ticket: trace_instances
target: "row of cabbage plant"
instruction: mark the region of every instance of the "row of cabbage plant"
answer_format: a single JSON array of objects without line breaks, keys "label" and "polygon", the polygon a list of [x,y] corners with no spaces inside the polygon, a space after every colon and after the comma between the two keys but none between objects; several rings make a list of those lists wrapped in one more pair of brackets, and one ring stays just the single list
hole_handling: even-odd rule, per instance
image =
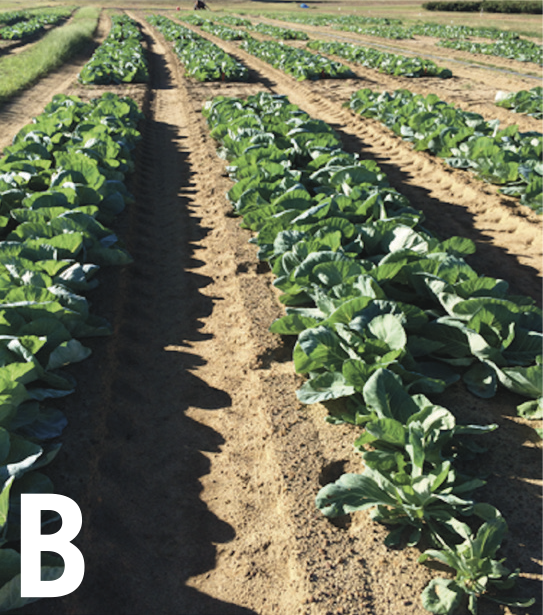
[{"label": "row of cabbage plant", "polygon": [[299,81],[310,79],[348,78],[354,77],[354,73],[347,67],[338,62],[329,59],[318,54],[313,54],[305,50],[292,47],[279,42],[271,41],[258,41],[249,37],[240,44],[242,49],[290,75]]},{"label": "row of cabbage plant", "polygon": [[161,15],[150,15],[147,19],[149,23],[158,29],[167,40],[172,42],[174,50],[183,66],[187,75],[201,81],[248,81],[248,69],[216,45],[197,34],[193,31]]},{"label": "row of cabbage plant", "polygon": [[272,13],[265,16],[271,18],[304,25],[325,26],[329,26],[334,29],[343,26],[385,25],[399,25],[402,23],[400,19],[372,17],[367,17],[356,15],[311,14],[278,13]]},{"label": "row of cabbage plant", "polygon": [[79,81],[84,84],[104,85],[126,83],[143,83],[148,81],[149,77],[148,67],[144,49],[142,44],[143,36],[139,29],[136,21],[124,14],[119,14],[111,16],[112,24],[110,32],[104,42],[100,45],[91,58],[80,71]]},{"label": "row of cabbage plant", "polygon": [[[436,76],[442,78],[448,78],[452,76],[452,72],[448,69],[438,67],[433,61],[416,57],[407,57],[349,43],[341,43],[314,40],[307,44],[309,48],[327,54],[337,55],[345,59],[362,65],[366,67],[378,69],[380,72],[397,76],[414,77],[423,77]],[[282,40],[308,40],[308,35],[304,32],[260,23],[255,26],[249,26],[247,29]],[[201,29],[224,40],[244,40],[250,38],[244,30],[236,30],[215,23],[211,20],[205,20],[201,19],[199,25]],[[307,56],[302,56],[304,62]]]},{"label": "row of cabbage plant", "polygon": [[9,25],[22,21],[28,20],[32,17],[32,13],[27,10],[15,10],[11,11],[7,11],[0,13],[0,24]]},{"label": "row of cabbage plant", "polygon": [[220,22],[217,23],[217,19],[208,19],[197,16],[189,15],[178,18],[182,21],[201,28],[204,31],[226,41],[242,40],[248,37],[247,31],[237,28],[233,28]]},{"label": "row of cabbage plant", "polygon": [[428,151],[442,158],[452,167],[473,170],[480,179],[502,186],[501,191],[510,196],[520,197],[521,201],[539,213],[543,213],[543,164],[541,160],[543,148],[543,135],[539,132],[520,133],[516,124],[500,130],[498,120],[488,121],[478,114],[464,111],[439,99],[434,93],[425,96],[403,89],[392,92],[383,92],[363,89],[354,93],[347,104],[351,109],[365,117],[375,118],[382,122],[396,134],[413,143],[416,151]]},{"label": "row of cabbage plant", "polygon": [[253,24],[247,26],[248,29],[279,40],[308,40],[309,36],[305,32],[263,23],[259,23],[255,25]]},{"label": "row of cabbage plant", "polygon": [[210,19],[197,14],[190,13],[177,17],[182,21],[191,25],[199,27],[207,23],[212,23]]},{"label": "row of cabbage plant", "polygon": [[530,62],[543,66],[543,46],[532,41],[518,37],[505,37],[491,43],[482,43],[469,40],[455,39],[443,39],[436,44],[444,48],[470,52],[470,53],[496,56],[515,60],[521,62]]},{"label": "row of cabbage plant", "polygon": [[72,11],[68,9],[63,9],[48,12],[32,13],[23,12],[24,18],[16,21],[10,25],[0,28],[0,39],[9,40],[24,40],[44,31],[46,26],[57,25],[69,17]]},{"label": "row of cabbage plant", "polygon": [[337,55],[347,60],[369,68],[378,69],[379,72],[396,76],[413,77],[431,77],[448,78],[452,77],[452,72],[448,69],[439,67],[431,60],[415,57],[411,57],[385,52],[355,44],[315,40],[308,43],[308,47],[327,54]]},{"label": "row of cabbage plant", "polygon": [[514,33],[485,29],[481,32],[495,40],[486,43],[478,42],[469,39],[467,35],[469,28],[459,30],[460,36],[452,34],[446,27],[433,27],[371,26],[341,26],[339,29],[364,35],[392,39],[412,39],[416,36],[439,36],[441,40],[435,44],[445,48],[466,51],[473,54],[481,54],[497,56],[524,62],[530,62],[543,65],[543,47]]},{"label": "row of cabbage plant", "polygon": [[[437,38],[464,38],[473,37],[497,39],[505,36],[513,38],[515,34],[492,27],[459,25],[449,25],[426,22],[410,25],[404,24],[400,19],[378,18],[367,18],[351,15],[347,16],[327,15],[312,15],[272,14],[271,17],[285,21],[307,25],[326,26],[339,30],[366,33],[370,33],[372,28],[378,27],[386,38],[412,38],[416,36],[429,36]],[[373,30],[374,35],[380,30]],[[391,32],[386,32],[387,27]]]},{"label": "row of cabbage plant", "polygon": [[497,93],[495,101],[496,105],[510,110],[514,112],[531,116],[537,119],[543,119],[543,86],[537,86],[529,90],[523,90],[515,92],[505,92],[501,91]]},{"label": "row of cabbage plant", "polygon": [[[300,218],[301,227],[315,219],[326,229],[331,221],[339,229],[328,233],[325,241],[316,242],[330,258],[349,262],[347,272],[333,274],[336,265],[326,264],[331,287],[340,284],[338,300],[352,293],[356,298],[364,289],[352,286],[352,280],[362,275],[379,299],[415,306],[406,315],[407,331],[398,331],[398,344],[407,335],[407,350],[387,355],[393,348],[373,347],[374,360],[367,377],[385,360],[394,365],[408,386],[414,386],[422,392],[440,392],[461,376],[471,392],[487,399],[496,393],[498,383],[528,398],[539,399],[541,375],[540,352],[541,311],[526,297],[507,297],[507,284],[502,280],[478,276],[462,259],[476,249],[471,241],[461,238],[439,241],[422,228],[422,214],[410,207],[405,198],[388,186],[385,177],[374,164],[343,152],[338,138],[328,126],[314,120],[299,127],[297,115],[286,121],[289,105],[277,109],[277,119],[266,117],[264,124],[258,119],[259,130],[249,130],[249,124],[258,124],[252,115],[242,122],[248,133],[239,135],[225,123],[215,127],[211,135],[220,139],[230,158],[237,156],[243,161],[270,154],[270,166],[265,169],[251,167],[254,175],[240,178],[228,194],[236,211],[244,216],[244,224],[260,232],[256,241],[260,247],[259,257],[269,261],[278,278],[275,285],[284,292],[281,299],[288,307],[316,302],[305,288],[321,274],[309,271],[310,263],[297,272],[297,259],[283,254],[275,243],[275,234],[281,234],[283,251],[299,250],[308,239],[308,233],[294,227],[296,210],[316,208],[314,213]],[[293,307],[292,314],[273,329],[280,333],[301,333],[296,328],[304,324],[311,329],[324,318],[324,314],[299,312]],[[537,402],[528,402],[520,411],[528,414],[539,411]],[[485,325],[480,319],[479,310],[496,314]],[[327,368],[336,374],[329,383],[342,383],[333,361]],[[302,395],[313,396],[311,380],[303,388]],[[286,158],[288,163],[286,170],[272,162]],[[288,215],[276,216],[277,212],[289,208]],[[356,423],[356,408],[354,404],[351,418]],[[235,164],[228,168],[237,179]],[[315,385],[314,395],[319,396],[320,386]],[[365,226],[375,219],[376,228]],[[329,352],[333,355],[337,347],[332,345]],[[272,196],[280,197],[270,205]],[[297,240],[293,247],[286,241]]]},{"label": "row of cabbage plant", "polygon": [[[236,213],[244,217],[241,225],[258,233],[251,241],[259,246],[259,258],[270,263],[288,313],[270,327],[274,333],[298,336],[293,355],[296,370],[310,377],[297,393],[303,403],[336,401],[330,422],[349,422],[366,426],[356,444],[364,453],[365,473],[345,475],[319,492],[316,505],[329,517],[370,508],[375,519],[392,527],[388,542],[395,545],[407,532],[409,544],[418,544],[424,534],[436,546],[421,555],[421,561],[434,557],[457,571],[455,579],[434,579],[423,594],[423,606],[434,613],[453,613],[466,596],[473,614],[480,596],[523,607],[533,603],[509,595],[519,571],[511,573],[495,556],[508,526],[499,511],[489,504],[475,502],[471,493],[485,481],[462,475],[454,465],[459,448],[471,449],[468,436],[492,431],[496,425],[459,425],[449,411],[432,403],[425,395],[439,392],[458,378],[461,371],[470,391],[485,396],[477,372],[498,368],[493,374],[506,385],[499,375],[533,363],[541,385],[541,312],[526,298],[506,297],[506,282],[478,276],[461,258],[474,250],[471,242],[459,237],[440,242],[421,227],[422,215],[391,187],[375,163],[364,162],[343,151],[338,137],[326,123],[313,120],[283,97],[261,93],[244,100],[219,97],[203,108],[214,138],[220,143],[219,154],[229,160],[228,173],[237,182],[227,195]],[[503,344],[505,329],[513,317],[516,342]],[[531,411],[538,405],[528,401]],[[530,345],[529,356],[521,357]],[[506,369],[504,361],[516,366]]]},{"label": "row of cabbage plant", "polygon": [[213,22],[209,20],[200,25],[201,30],[209,33],[223,40],[229,41],[238,40],[244,40],[249,36],[245,30],[235,29],[225,25],[213,23]]},{"label": "row of cabbage plant", "polygon": [[[75,98],[57,94],[34,121],[20,130],[0,161],[0,399],[0,471],[3,479],[0,501],[0,612],[11,611],[36,599],[20,597],[20,501],[22,493],[45,493],[53,491],[53,484],[40,470],[54,458],[60,447],[59,438],[67,422],[63,413],[55,407],[55,400],[73,392],[77,383],[64,366],[87,359],[91,351],[79,341],[87,337],[109,335],[111,326],[104,319],[92,313],[84,294],[98,284],[96,274],[101,266],[122,265],[132,261],[115,235],[107,226],[131,199],[124,182],[125,174],[133,171],[132,151],[139,137],[136,125],[142,116],[133,100],[105,94],[87,103]],[[42,580],[53,580],[63,573],[63,559],[45,553],[42,559]],[[44,524],[56,521],[55,516],[44,517]]]},{"label": "row of cabbage plant", "polygon": [[251,21],[247,19],[232,15],[219,15],[213,17],[213,20],[228,25],[237,27],[241,27],[251,25]]}]

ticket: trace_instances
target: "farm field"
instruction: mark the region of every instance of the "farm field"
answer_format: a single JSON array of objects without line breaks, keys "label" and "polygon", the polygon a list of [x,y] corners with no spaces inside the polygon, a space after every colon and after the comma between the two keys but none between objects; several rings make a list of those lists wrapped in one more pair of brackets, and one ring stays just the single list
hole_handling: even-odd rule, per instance
[{"label": "farm field", "polygon": [[[495,92],[526,90],[540,84],[538,65],[438,48],[429,37],[396,41],[251,16],[243,3],[244,18],[307,31],[310,38],[346,40],[429,57],[454,73],[452,79],[395,77],[336,58],[353,72],[347,78],[298,81],[244,50],[238,41],[224,41],[193,25],[178,22],[220,47],[249,69],[248,81],[200,82],[186,76],[172,45],[146,18],[155,13],[177,20],[193,12],[135,4],[123,10],[138,23],[149,66],[149,81],[141,84],[82,86],[76,78],[93,51],[89,48],[0,108],[0,154],[15,134],[41,112],[55,94],[75,95],[86,101],[107,91],[131,97],[145,113],[135,159],[136,170],[126,181],[135,199],[112,225],[135,262],[99,272],[100,285],[87,294],[95,312],[111,321],[113,336],[84,342],[94,353],[88,360],[68,367],[78,384],[74,394],[55,402],[69,419],[60,453],[47,470],[58,492],[73,498],[83,510],[84,527],[75,542],[86,558],[86,576],[80,588],[65,598],[42,600],[21,609],[27,615],[161,614],[182,615],[290,614],[421,615],[420,592],[444,567],[416,563],[427,544],[399,549],[384,546],[385,529],[362,511],[330,521],[314,507],[317,492],[345,472],[363,472],[362,458],[352,445],[361,427],[328,424],[323,404],[301,405],[295,394],[306,379],[295,372],[292,358],[293,340],[270,333],[270,324],[285,314],[270,268],[257,258],[257,250],[225,195],[233,185],[202,111],[214,96],[245,97],[262,92],[283,95],[313,118],[326,122],[339,134],[345,151],[377,163],[393,187],[425,214],[424,227],[443,240],[457,235],[474,241],[477,251],[465,259],[479,274],[506,280],[511,294],[528,296],[541,306],[542,216],[466,171],[447,166],[440,158],[415,150],[376,120],[363,118],[343,105],[361,88],[430,94],[506,127],[516,124],[522,132],[541,131],[541,121],[494,105]],[[519,595],[537,598],[531,607],[519,609],[481,600],[477,610],[482,615],[541,614],[541,442],[531,422],[515,415],[522,398],[502,388],[492,400],[475,397],[460,382],[431,397],[465,423],[497,423],[500,428],[485,437],[489,450],[475,459],[488,483],[477,492],[477,499],[498,506],[510,528],[500,551],[510,569],[520,567]],[[93,47],[102,42],[110,31],[112,10],[102,10]],[[25,45],[1,43],[1,54],[21,53]],[[203,16],[211,18],[224,6],[216,2]],[[304,41],[288,41],[291,46],[305,49]],[[237,6],[223,4],[232,15]]]}]

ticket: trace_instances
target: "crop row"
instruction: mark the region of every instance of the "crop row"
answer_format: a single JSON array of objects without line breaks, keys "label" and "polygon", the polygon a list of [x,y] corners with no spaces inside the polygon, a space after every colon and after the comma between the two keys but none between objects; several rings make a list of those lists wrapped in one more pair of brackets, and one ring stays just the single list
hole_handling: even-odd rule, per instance
[{"label": "crop row", "polygon": [[406,28],[398,26],[350,27],[343,27],[339,29],[352,31],[367,35],[393,39],[410,39],[417,35],[434,36],[440,36],[440,32],[443,32],[441,40],[435,43],[439,46],[479,54],[492,55],[524,62],[531,62],[541,65],[543,64],[543,47],[527,39],[523,39],[512,33],[495,33],[493,38],[498,39],[490,43],[481,43],[472,41],[466,38],[466,34],[461,31],[460,38],[453,34],[454,38],[450,38],[451,34],[448,26],[438,27],[434,23],[433,27],[414,27]]},{"label": "crop row", "polygon": [[191,25],[199,27],[207,23],[212,23],[210,19],[197,14],[190,14],[190,13],[179,17],[180,20]]},{"label": "crop row", "polygon": [[[329,42],[313,40],[308,43],[308,47],[323,53],[337,55],[345,59],[367,67],[376,69],[380,72],[397,76],[414,77],[421,77],[436,76],[442,78],[448,78],[452,76],[451,70],[438,67],[433,61],[416,57],[408,57],[381,51],[348,43]],[[207,20],[199,26],[204,30],[224,40],[246,40],[250,38],[244,31],[232,29],[221,25],[214,24],[211,20]],[[307,40],[308,36],[303,32],[261,24],[250,29],[279,39],[302,40]],[[311,60],[309,56],[300,54],[300,50],[291,51],[290,47],[285,47],[280,50],[283,55],[286,50],[296,57],[297,71],[288,73],[298,77],[301,67]],[[277,63],[273,65],[279,68],[281,64]],[[259,51],[262,60],[263,51]],[[297,57],[301,56],[301,62]],[[291,60],[285,60],[287,64]]]},{"label": "crop row", "polygon": [[507,93],[499,92],[496,98],[496,105],[510,110],[514,112],[524,114],[535,117],[537,119],[543,119],[543,87],[537,86],[529,90],[522,90],[517,92]]},{"label": "crop row", "polygon": [[29,20],[32,16],[34,14],[27,10],[18,10],[16,11],[8,11],[0,13],[0,24],[4,24],[9,25],[22,21]]},{"label": "crop row", "polygon": [[396,36],[403,34],[406,39],[415,36],[428,36],[440,38],[459,38],[476,37],[496,39],[502,37],[515,37],[514,33],[500,30],[496,28],[467,26],[463,25],[450,25],[431,23],[420,23],[412,25],[405,25],[398,19],[376,18],[367,18],[351,15],[347,16],[325,15],[320,16],[306,15],[276,14],[273,18],[306,25],[327,26],[337,29],[363,28],[367,26],[398,28]]},{"label": "crop row", "polygon": [[[259,246],[259,259],[269,262],[288,312],[270,327],[274,333],[298,336],[293,355],[296,371],[310,377],[297,393],[303,403],[336,401],[330,422],[349,422],[366,426],[355,445],[364,453],[365,473],[345,475],[319,492],[316,505],[329,517],[371,508],[373,518],[393,528],[386,542],[397,545],[406,534],[408,544],[419,544],[424,532],[437,548],[423,553],[421,561],[431,558],[444,562],[458,573],[455,579],[434,579],[423,593],[423,605],[433,613],[452,613],[466,594],[473,614],[479,595],[523,607],[533,602],[506,595],[519,573],[512,573],[494,558],[508,527],[496,507],[474,501],[471,493],[485,482],[456,472],[454,463],[461,447],[472,447],[467,436],[492,431],[496,425],[458,425],[449,411],[432,403],[425,395],[440,392],[461,375],[471,392],[486,397],[494,393],[498,382],[529,397],[541,395],[541,314],[528,298],[506,297],[506,282],[478,276],[461,257],[474,251],[472,242],[458,237],[441,242],[422,229],[422,215],[391,187],[376,164],[362,161],[343,151],[336,133],[323,122],[313,120],[283,97],[261,93],[244,100],[219,97],[203,108],[213,136],[220,144],[219,154],[229,160],[228,173],[237,182],[227,195],[236,213],[244,217],[241,225],[258,233],[251,241]],[[536,403],[528,402],[523,410],[542,414]]]},{"label": "crop row", "polygon": [[352,32],[368,36],[372,36],[394,40],[403,40],[413,38],[413,34],[408,27],[397,25],[368,25],[364,26],[354,25],[342,25],[340,26],[336,26],[337,29],[348,32]]},{"label": "crop row", "polygon": [[[436,76],[442,78],[448,78],[452,76],[451,70],[438,67],[433,61],[416,57],[407,57],[349,43],[327,42],[314,40],[307,44],[309,48],[323,53],[337,55],[345,59],[370,68],[376,68],[380,72],[397,76],[414,77],[421,77]],[[246,32],[229,28],[218,24],[214,24],[212,20],[199,19],[201,29],[224,40],[246,40],[250,38]],[[304,32],[262,24],[247,28],[278,39],[289,40],[307,40],[308,36]],[[282,56],[287,52],[296,58],[297,69],[286,71],[297,77],[304,73],[302,68],[311,58],[299,50],[294,50],[290,47],[282,47],[281,52]],[[264,59],[264,53],[261,49],[255,54]],[[309,78],[314,78],[318,71],[313,70]],[[290,65],[291,58],[284,60],[285,65]],[[281,68],[281,63],[276,60],[274,66]],[[194,19],[186,19],[192,24]],[[249,50],[251,42],[245,48]],[[253,43],[252,48],[258,48]],[[269,57],[270,51],[265,53]]]},{"label": "crop row", "polygon": [[142,42],[143,37],[135,21],[126,15],[112,15],[112,26],[108,36],[81,70],[78,78],[81,83],[103,85],[111,84],[144,82],[148,81],[149,73]]},{"label": "crop row", "polygon": [[[434,76],[442,78],[449,78],[453,75],[450,70],[438,66],[431,60],[418,57],[409,57],[349,43],[313,40],[308,43],[308,47],[327,54],[337,55],[345,59],[367,67],[376,69],[380,72],[397,76],[414,77],[423,77]],[[302,50],[285,47],[278,47],[278,43],[267,45],[251,40],[243,47],[248,51],[267,61],[277,68],[281,68],[297,78],[314,78],[318,76],[328,76],[328,70],[324,69],[324,75],[320,64],[311,67],[311,70],[305,71],[302,66],[311,60]],[[231,29],[215,23],[211,20],[192,15],[183,19],[224,40],[246,40],[250,38],[244,31]],[[248,28],[280,39],[307,40],[308,36],[303,32],[261,24]],[[338,27],[352,31],[362,31],[360,26],[350,26],[344,24]],[[447,26],[449,32],[451,27]]]},{"label": "crop row", "polygon": [[[247,51],[299,80],[309,79],[350,77],[354,74],[346,67],[323,56],[312,54],[302,49],[295,48],[273,41],[259,41],[253,38],[243,31],[233,29],[214,23],[210,20],[200,20],[200,26],[203,30],[224,40],[243,40],[242,48]],[[249,29],[277,38],[305,40],[309,38],[306,34],[283,28],[261,24],[249,27]],[[186,21],[193,23],[193,19],[188,18]]]},{"label": "crop row", "polygon": [[149,23],[158,29],[168,41],[172,41],[174,50],[184,67],[187,75],[202,81],[248,81],[248,69],[225,52],[219,47],[187,28],[161,15],[150,15],[147,19]]},{"label": "crop row", "polygon": [[[307,44],[309,48],[328,54],[337,55],[350,61],[358,63],[370,68],[377,68],[382,73],[412,77],[436,76],[447,79],[453,75],[450,70],[438,67],[433,61],[425,59],[408,57],[390,53],[378,51],[374,49],[348,43],[328,42],[314,40]],[[308,36],[303,32],[261,24],[248,29],[280,39],[301,40],[307,40]],[[246,40],[250,38],[245,32],[231,29],[221,25],[213,24],[211,20],[207,20],[199,26],[204,30],[224,40]],[[304,73],[302,67],[311,60],[310,56],[304,55],[302,50],[294,50],[290,47],[284,47],[280,49],[282,55],[288,52],[295,60],[297,67],[295,71],[286,71],[297,77]],[[261,45],[257,55],[263,59],[264,53]],[[290,65],[291,58],[284,59],[284,65]],[[309,78],[313,78],[318,71],[313,70]],[[274,66],[281,68],[281,63],[276,60]],[[271,51],[267,51],[265,55],[270,56]],[[249,50],[250,42],[245,49]]]},{"label": "crop row", "polygon": [[399,25],[402,23],[400,19],[382,18],[365,17],[357,15],[344,15],[320,14],[310,15],[312,14],[272,13],[265,16],[275,19],[306,25],[323,26],[329,26],[333,28],[340,26],[347,26],[354,25],[358,26],[369,25]]},{"label": "crop row", "polygon": [[478,26],[472,26],[453,24],[440,24],[428,23],[416,24],[410,27],[411,34],[417,36],[423,36],[449,39],[465,39],[471,37],[495,39],[506,38],[515,38],[517,35],[513,32],[492,27]]},{"label": "crop row", "polygon": [[[17,134],[0,162],[0,334],[0,466],[3,484],[0,500],[0,612],[18,608],[34,600],[20,596],[20,555],[13,547],[20,539],[20,497],[22,493],[52,492],[52,482],[38,470],[51,461],[59,450],[58,438],[67,422],[62,412],[54,407],[54,400],[72,393],[76,384],[72,375],[62,371],[65,366],[86,359],[91,352],[79,340],[87,337],[108,335],[111,329],[105,320],[90,313],[89,304],[83,294],[97,285],[96,274],[100,266],[127,264],[131,259],[106,226],[131,198],[124,184],[124,175],[133,170],[132,150],[139,136],[136,125],[141,116],[134,102],[109,93],[86,104],[75,97],[58,95],[45,107],[44,112]],[[63,570],[62,560],[47,554],[42,562],[42,580],[58,578]],[[56,517],[48,517],[44,522],[56,521]]]},{"label": "crop row", "polygon": [[[472,28],[464,26],[442,26],[435,24],[421,24],[407,28],[396,24],[359,25],[358,20],[342,19],[337,18],[328,24],[338,29],[357,32],[364,34],[398,39],[411,38],[415,35],[461,37],[461,40],[448,38],[437,43],[444,46],[453,46],[459,49],[467,49],[479,54],[484,49],[493,50],[487,52],[522,61],[542,62],[543,48],[512,33],[489,28]],[[377,68],[384,73],[411,77],[434,76],[445,78],[452,76],[450,69],[439,68],[432,60],[407,57],[347,43],[313,41],[307,46],[325,53],[330,53],[372,68]],[[297,78],[317,78],[316,66],[312,66],[306,76],[302,66],[308,57],[301,56],[302,51],[267,47],[251,41],[243,47],[276,67],[289,66],[285,71]],[[188,16],[186,20],[225,40],[239,40],[247,37],[241,32],[223,28],[199,16]],[[259,24],[248,28],[278,38],[307,39],[307,34],[294,30],[282,29],[264,24]],[[468,35],[472,35],[500,38],[497,42],[490,44],[473,43],[465,39]],[[326,69],[320,76],[328,76]]]},{"label": "crop row", "polygon": [[[245,30],[235,29],[220,22],[216,24],[216,17],[213,20],[204,18],[200,16],[190,15],[178,18],[181,20],[194,26],[200,27],[204,31],[224,40],[228,41],[241,40],[247,38],[248,34]],[[236,21],[235,19],[230,21]],[[249,22],[247,20],[241,20]]]},{"label": "crop row", "polygon": [[242,42],[241,46],[244,50],[299,80],[327,78],[347,78],[355,76],[351,70],[345,66],[323,56],[311,53],[302,49],[298,49],[275,41],[260,41],[250,38]]},{"label": "crop row", "polygon": [[[427,23],[410,26],[405,26],[400,23],[365,25],[356,18],[348,19],[342,19],[332,16],[328,19],[301,16],[297,17],[277,15],[276,18],[291,21],[319,25],[328,25],[335,29],[391,39],[411,39],[417,36],[430,36],[443,39],[436,44],[441,46],[476,53],[488,54],[517,60],[525,62],[543,63],[543,55],[542,46],[520,37],[515,33],[492,28],[444,25]],[[471,41],[468,37],[480,37],[496,39],[495,43],[479,43]]]},{"label": "crop row", "polygon": [[448,69],[438,67],[433,61],[416,57],[407,57],[349,43],[332,42],[315,40],[308,43],[308,47],[324,53],[336,55],[366,67],[378,69],[382,73],[398,76],[413,77],[425,77],[434,76],[442,78],[452,78],[452,72]]},{"label": "crop row", "polygon": [[251,25],[251,21],[247,19],[231,15],[221,15],[219,16],[214,16],[212,21],[218,21],[227,25],[238,27],[248,26]]},{"label": "crop row", "polygon": [[529,206],[539,213],[543,213],[543,166],[541,162],[543,143],[543,134],[535,132],[520,133],[516,125],[500,130],[498,120],[488,122],[479,114],[463,111],[441,100],[434,93],[425,97],[406,90],[399,90],[392,92],[376,92],[369,89],[363,89],[353,94],[348,104],[350,108],[364,116],[378,119],[402,138],[413,143],[416,151],[428,151],[445,159],[447,163],[457,168],[473,170],[481,179],[503,186],[502,190],[505,194],[521,197],[521,202]]},{"label": "crop row", "polygon": [[248,34],[244,30],[234,29],[228,26],[221,24],[216,24],[208,20],[200,25],[200,28],[204,31],[209,33],[223,40],[229,41],[238,40],[242,40],[248,37]]},{"label": "crop row", "polygon": [[447,39],[439,41],[438,45],[445,48],[466,51],[476,54],[481,54],[497,56],[524,62],[531,62],[539,65],[543,65],[543,47],[531,41],[519,38],[515,39],[505,38],[492,43],[481,43],[468,40]]},{"label": "crop row", "polygon": [[[327,126],[316,121],[299,129],[297,116],[288,122],[283,119],[289,109],[285,104],[285,112],[264,122],[266,134],[251,129],[259,126],[252,116],[242,123],[249,133],[238,135],[224,123],[213,129],[212,137],[220,139],[230,158],[237,156],[245,165],[263,155],[270,156],[270,166],[263,171],[252,165],[253,175],[238,177],[235,164],[230,167],[238,182],[228,194],[237,213],[244,215],[244,224],[260,232],[257,242],[260,247],[259,257],[269,261],[279,279],[275,284],[285,293],[280,300],[288,306],[306,305],[315,301],[311,294],[311,283],[321,279],[318,262],[308,263],[297,273],[297,259],[286,258],[274,242],[278,233],[296,240],[295,249],[306,250],[300,246],[317,231],[306,232],[304,225],[316,220],[325,228],[336,228],[339,234],[317,243],[328,254],[338,251],[356,266],[349,265],[347,279],[364,276],[370,292],[385,300],[418,305],[417,309],[405,315],[408,335],[416,336],[409,343],[410,352],[386,357],[395,365],[406,384],[424,392],[439,392],[460,377],[474,394],[486,398],[496,393],[498,383],[528,398],[538,398],[541,378],[540,351],[540,313],[531,299],[520,297],[506,298],[507,283],[499,280],[477,276],[461,257],[474,251],[472,241],[456,238],[440,243],[421,228],[422,214],[411,208],[404,198],[387,186],[386,179],[375,165],[341,151],[339,139]],[[294,311],[283,323],[280,333],[298,333],[295,327],[319,325],[322,315]],[[342,302],[350,293],[356,298],[362,291],[362,287],[343,286],[342,265],[335,275],[332,264],[325,267],[333,294],[340,291]],[[281,174],[280,197],[270,205],[275,179],[267,178],[272,171]],[[302,389],[310,396],[329,395],[310,381]],[[298,208],[311,208],[311,214],[300,219],[300,233],[293,221]],[[377,348],[368,376],[382,363],[383,348]],[[480,311],[496,313],[483,325],[476,314]],[[286,159],[290,162],[285,172],[272,164]],[[538,411],[536,403],[528,402],[520,411]],[[288,251],[292,246],[286,238],[280,249]],[[375,228],[366,228],[366,223],[375,219]],[[426,372],[430,362],[440,363]],[[288,215],[274,215],[288,208]],[[499,320],[509,323],[506,327],[498,324]],[[507,328],[516,321],[514,331]]]},{"label": "crop row", "polygon": [[281,40],[308,40],[308,36],[305,32],[262,23],[258,23],[257,25],[253,25],[247,26],[249,29],[268,36]]},{"label": "crop row", "polygon": [[23,40],[31,37],[38,33],[44,31],[46,25],[56,25],[67,18],[72,11],[63,9],[51,12],[35,14],[30,17],[7,26],[0,29],[0,39],[9,40]]}]

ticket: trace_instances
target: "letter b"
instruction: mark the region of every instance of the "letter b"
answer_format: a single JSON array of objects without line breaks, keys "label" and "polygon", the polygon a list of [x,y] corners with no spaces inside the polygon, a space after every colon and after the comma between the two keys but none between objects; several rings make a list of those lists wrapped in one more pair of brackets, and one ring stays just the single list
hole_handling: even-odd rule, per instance
[{"label": "letter b", "polygon": [[[82,527],[82,516],[79,506],[70,498],[56,494],[22,494],[21,499],[21,597],[43,598],[64,596],[74,591],[82,582],[85,568],[83,555],[70,541],[76,537]],[[41,580],[41,551],[48,551],[60,554],[64,561],[64,571],[59,579],[46,581]],[[54,534],[41,534],[41,510],[53,510],[60,514],[62,521],[61,529]]]}]

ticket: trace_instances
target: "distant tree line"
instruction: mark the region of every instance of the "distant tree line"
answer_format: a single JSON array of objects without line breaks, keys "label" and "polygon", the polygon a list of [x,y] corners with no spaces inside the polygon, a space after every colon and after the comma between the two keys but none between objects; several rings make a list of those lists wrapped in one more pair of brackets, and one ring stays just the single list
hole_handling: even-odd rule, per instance
[{"label": "distant tree line", "polygon": [[528,1],[519,0],[440,0],[426,2],[422,5],[424,9],[436,11],[448,11],[477,12],[481,11],[491,13],[518,13],[543,14],[543,2],[539,0]]}]

